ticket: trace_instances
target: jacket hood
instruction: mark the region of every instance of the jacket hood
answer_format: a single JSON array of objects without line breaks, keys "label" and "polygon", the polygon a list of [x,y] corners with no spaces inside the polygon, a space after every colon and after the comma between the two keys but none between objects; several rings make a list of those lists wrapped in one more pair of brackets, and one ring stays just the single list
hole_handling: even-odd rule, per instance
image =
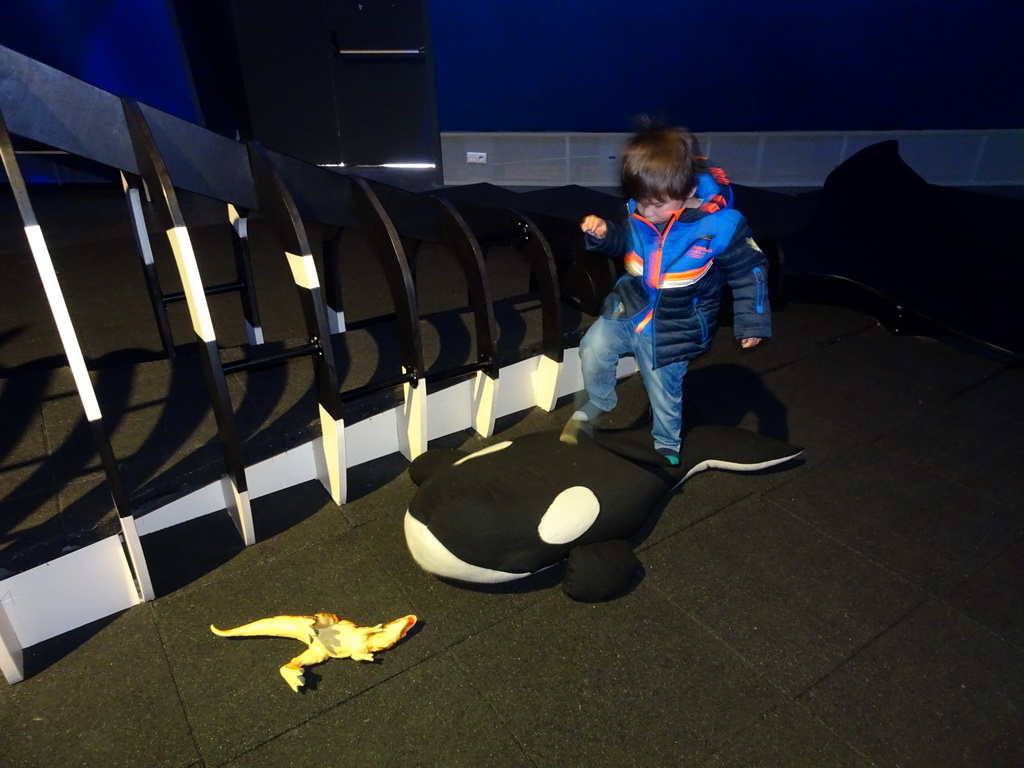
[{"label": "jacket hood", "polygon": [[[718,167],[702,162],[701,171],[697,174],[696,188],[694,197],[702,201],[698,208],[684,208],[677,219],[684,222],[694,221],[717,211],[733,207],[733,192],[729,181],[724,172]],[[627,204],[627,208],[630,215],[636,215],[636,200],[630,199]]]}]

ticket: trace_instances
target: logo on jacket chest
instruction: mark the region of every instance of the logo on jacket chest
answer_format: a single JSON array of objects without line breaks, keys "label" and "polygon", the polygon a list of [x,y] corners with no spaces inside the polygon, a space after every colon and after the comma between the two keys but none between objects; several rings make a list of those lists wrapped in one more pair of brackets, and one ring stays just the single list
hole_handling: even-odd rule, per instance
[{"label": "logo on jacket chest", "polygon": [[702,237],[689,246],[684,253],[684,257],[704,260],[712,254],[712,239],[709,237]]}]

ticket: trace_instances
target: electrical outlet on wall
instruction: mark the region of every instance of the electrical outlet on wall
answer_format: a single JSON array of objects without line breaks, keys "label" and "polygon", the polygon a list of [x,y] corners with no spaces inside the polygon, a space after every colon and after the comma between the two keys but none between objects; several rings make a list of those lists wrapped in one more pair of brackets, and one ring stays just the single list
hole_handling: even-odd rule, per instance
[{"label": "electrical outlet on wall", "polygon": [[487,164],[487,154],[484,152],[466,152],[466,162],[472,164]]}]

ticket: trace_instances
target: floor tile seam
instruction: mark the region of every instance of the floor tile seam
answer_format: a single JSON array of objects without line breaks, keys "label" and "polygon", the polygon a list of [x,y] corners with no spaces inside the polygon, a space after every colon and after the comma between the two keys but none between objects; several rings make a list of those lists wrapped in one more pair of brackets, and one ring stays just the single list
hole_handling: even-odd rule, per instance
[{"label": "floor tile seam", "polygon": [[46,474],[48,468],[50,477],[44,479],[40,482],[15,481],[10,483],[11,489],[5,489],[0,497],[0,506],[8,503],[12,505],[31,503],[38,499],[37,508],[41,508],[49,500],[55,500],[59,491],[63,486],[54,475],[53,468],[48,466],[44,463],[31,473],[32,476],[39,474]]},{"label": "floor tile seam", "polygon": [[[223,569],[230,561],[220,564],[205,572],[188,584],[182,586],[167,594],[157,596],[157,600],[212,587],[212,577]],[[286,556],[292,556],[314,547],[321,546],[325,543],[322,538],[315,538],[290,546],[283,547],[274,553],[275,558]],[[243,576],[254,569],[266,567],[266,561],[253,558],[253,563],[246,565],[236,565],[235,569],[227,578],[233,578]],[[345,517],[348,528],[336,533],[343,534],[350,533],[374,523],[376,518],[353,524],[349,518]],[[254,544],[239,551],[234,557],[251,550],[253,546],[268,542],[279,536],[292,530],[304,520],[271,537],[257,540]],[[221,509],[207,515],[223,515],[227,510]],[[331,513],[343,512],[345,505],[341,505]],[[321,509],[311,518],[325,511]]]},{"label": "floor tile seam", "polygon": [[[833,727],[822,719],[804,704],[801,697],[789,697],[790,703],[798,708],[800,714],[825,730],[837,741],[854,753],[864,764],[868,768],[874,768],[878,764],[866,755],[852,742],[847,739]],[[716,759],[734,745],[741,745],[744,741],[734,739],[727,742],[714,750],[709,758],[701,763],[701,766],[711,766]],[[783,704],[781,703],[762,713],[760,720],[782,709]],[[745,734],[757,726],[757,722],[750,724],[747,728],[740,732]]]},{"label": "floor tile seam", "polygon": [[976,391],[1007,374],[1012,370],[1024,368],[1024,362],[1016,360],[1010,360],[1001,363],[995,368],[979,380],[966,384],[951,394],[953,399],[964,396]]},{"label": "floor tile seam", "polygon": [[873,567],[911,588],[915,592],[920,593],[924,600],[933,599],[941,599],[942,595],[934,592],[921,585],[916,583],[905,575],[894,570],[885,564],[878,561],[857,547],[839,537],[830,531],[796,513],[789,510],[776,500],[768,497],[767,500],[784,513],[801,524],[806,526],[825,538],[830,540]]},{"label": "floor tile seam", "polygon": [[[457,636],[453,635],[450,642],[446,640],[445,650],[451,650],[457,648],[468,641],[491,630],[517,618],[548,600],[556,599],[562,594],[560,590],[556,593],[545,594],[518,607],[504,615],[498,617],[489,623],[467,634]],[[415,609],[416,607],[415,594],[406,590],[402,583],[398,583],[398,589],[410,602]],[[422,612],[416,611],[416,615],[423,615]]]},{"label": "floor tile seam", "polygon": [[[634,548],[636,552],[643,552],[654,549],[674,539],[681,534],[687,533],[710,520],[736,504],[757,494],[759,491],[750,491],[739,498],[731,501],[724,506],[718,506],[694,517],[681,527],[668,533],[665,537],[652,540],[652,536],[657,529],[657,522],[652,530],[644,535],[644,538],[637,543]],[[660,509],[659,516],[665,513],[664,505],[668,503],[671,499],[664,499],[659,504]]]},{"label": "floor tile seam", "polygon": [[[216,765],[226,766],[278,739],[326,715],[351,704],[375,689],[420,666],[450,653],[451,647],[446,647],[431,653],[407,667],[401,669],[335,702],[324,709],[307,716],[263,740],[244,749]],[[471,675],[466,674],[466,681],[481,695],[481,699],[486,702],[488,707],[523,752],[524,757],[530,759],[528,754],[523,746],[475,685]],[[450,657],[464,674],[465,669],[452,654]],[[530,760],[532,766],[537,764]]]},{"label": "floor tile seam", "polygon": [[[1009,512],[1024,510],[1024,506],[1010,502],[993,495],[989,491],[969,485],[963,480],[953,478],[932,466],[911,456],[907,459],[909,463],[926,474],[939,479],[946,483],[964,491],[968,495],[976,496],[989,504],[996,505],[1004,511]],[[1024,535],[1024,527],[1022,527],[1022,535]]]},{"label": "floor tile seam", "polygon": [[726,735],[716,747],[710,747],[709,754],[707,758],[701,762],[700,766],[707,766],[711,764],[722,754],[732,747],[743,743],[743,736],[756,729],[760,722],[772,714],[779,711],[783,705],[781,701],[754,716],[750,721]]},{"label": "floor tile seam", "polygon": [[[909,423],[923,419],[929,415],[944,408],[953,407],[957,401],[974,392],[979,390],[987,384],[1003,375],[1012,368],[1014,364],[1006,364],[974,381],[963,385],[954,390],[945,392],[933,389],[927,384],[922,384],[926,390],[935,394],[934,402],[922,403],[923,408],[922,412],[914,416]],[[985,405],[966,403],[963,407],[978,410],[985,410]]]},{"label": "floor tile seam", "polygon": [[[846,458],[851,454],[868,449],[882,441],[907,428],[915,421],[926,417],[927,413],[921,413],[890,426],[868,433],[851,432],[849,427],[840,422],[832,420],[828,416],[815,413],[811,410],[810,413],[828,424],[849,434],[850,438],[846,446],[837,448],[835,452],[825,457],[820,465],[811,468],[807,471],[815,471],[822,467],[829,467]],[[808,446],[803,446],[805,455],[808,450]]]},{"label": "floor tile seam", "polygon": [[[472,636],[468,636],[434,655],[447,654],[463,675],[467,683],[476,693],[480,701],[484,703],[488,710],[519,749],[525,759],[529,761],[530,765],[538,768],[538,764],[533,758],[529,749],[518,736],[508,720],[496,709],[487,693],[486,689],[480,687],[472,673],[452,650],[467,640]],[[496,626],[502,622],[499,621],[489,626]]]},{"label": "floor tile seam", "polygon": [[671,592],[658,586],[651,587],[659,593],[671,604],[677,607],[681,614],[696,626],[708,637],[712,639],[737,660],[756,678],[787,699],[793,701],[800,692],[794,692],[784,685],[772,675],[764,671],[751,659],[746,656],[741,650],[719,634],[712,626],[703,621],[683,604],[677,600]]},{"label": "floor tile seam", "polygon": [[274,734],[233,754],[221,762],[215,763],[207,763],[208,766],[227,766],[250,754],[285,735],[298,729],[343,706],[350,704],[361,696],[381,683],[389,681],[406,670],[403,670],[385,678],[381,681],[341,699],[324,709],[310,714],[286,727]]},{"label": "floor tile seam", "polygon": [[182,688],[168,651],[166,638],[162,630],[152,601],[143,602],[149,613],[149,617],[156,632],[164,662],[173,683],[179,707],[187,725],[189,737],[196,755],[203,761],[203,753],[198,739],[196,735],[195,727],[183,694]]},{"label": "floor tile seam", "polygon": [[[922,419],[929,415],[946,408],[961,407],[974,411],[1000,414],[999,410],[987,407],[984,402],[975,402],[957,403],[962,399],[978,391],[987,384],[1005,374],[1012,366],[1004,366],[999,369],[983,376],[979,379],[964,385],[952,391],[944,391],[932,389],[928,384],[923,385],[927,391],[935,393],[934,402],[923,403],[924,410],[913,419]],[[1008,419],[1009,423],[1014,423],[1014,419]]]},{"label": "floor tile seam", "polygon": [[662,538],[651,541],[651,533],[647,534],[635,547],[635,552],[642,552],[653,549],[672,540],[678,535],[686,533],[726,512],[735,506],[748,501],[752,498],[760,497],[768,499],[770,493],[796,480],[798,477],[790,476],[782,480],[777,484],[768,489],[753,489],[738,497],[733,499],[723,506],[712,509],[705,513],[697,516],[682,527],[673,531]]},{"label": "floor tile seam", "polygon": [[[866,556],[834,536],[781,507],[778,503],[769,499],[780,511],[843,547],[911,588],[919,597],[905,613],[893,623],[863,643],[835,667],[809,686],[815,685],[836,669],[898,624],[902,623],[908,616],[929,602],[940,598],[880,564],[876,563]],[[776,683],[771,676],[761,671],[739,651],[673,597],[671,593],[656,587],[671,602],[679,607],[682,612],[711,636],[729,649],[757,674],[786,695],[795,700],[807,689],[791,691]],[[655,543],[652,547],[668,541],[694,527],[688,526]],[[704,518],[698,522],[702,522],[744,501],[740,499],[715,513]]]},{"label": "floor tile seam", "polygon": [[861,559],[903,583],[922,596],[922,600],[916,604],[915,609],[931,601],[946,607],[995,637],[1018,653],[1024,653],[1024,646],[1019,647],[1010,640],[1002,636],[997,629],[986,625],[967,614],[950,601],[952,594],[970,579],[980,573],[993,562],[1007,553],[1011,548],[1024,539],[1024,535],[1018,537],[985,563],[965,576],[958,582],[943,592],[938,592],[920,585],[872,558],[833,534],[796,514],[784,509],[775,500],[770,500],[784,512],[824,536],[834,541]]},{"label": "floor tile seam", "polygon": [[758,721],[763,719],[778,711],[782,708],[784,703],[780,702],[764,711],[759,714],[757,719],[748,724],[743,728],[731,734],[715,747],[711,748],[708,756],[699,766],[707,766],[713,764],[718,758],[722,754],[731,748],[739,745],[743,743],[743,736],[752,730],[757,727]]},{"label": "floor tile seam", "polygon": [[[879,364],[881,369],[894,379],[890,384],[897,385],[903,385],[902,388],[908,391],[920,391],[930,396],[921,404],[927,409],[945,405],[951,400],[961,396],[982,385],[990,379],[999,375],[1011,366],[1006,364],[984,375],[980,379],[963,385],[952,391],[946,391],[936,388],[929,383]],[[843,337],[831,343],[826,341],[822,353],[826,355],[833,345],[846,342],[847,337]],[[811,356],[807,355],[803,359]]]},{"label": "floor tile seam", "polygon": [[854,648],[833,666],[822,674],[815,680],[811,681],[793,695],[793,701],[799,702],[813,696],[813,691],[825,681],[850,663],[885,637],[907,622],[910,618],[924,609],[934,599],[928,596],[922,596],[921,600],[908,608],[905,612],[889,625],[884,627],[873,636],[864,641]]},{"label": "floor tile seam", "polygon": [[5,473],[10,472],[15,472],[28,469],[34,472],[38,470],[50,457],[49,452],[43,451],[40,455],[19,460],[12,463],[0,465],[0,476]]},{"label": "floor tile seam", "polygon": [[767,367],[763,369],[751,369],[752,375],[749,377],[744,377],[743,381],[747,381],[751,379],[761,379],[766,376],[789,368],[808,359],[824,354],[827,349],[826,341],[820,340],[816,340],[808,351],[802,354],[799,354],[789,359]]},{"label": "floor tile seam", "polygon": [[[204,590],[213,586],[210,579],[224,568],[230,560],[206,571],[191,582],[180,587],[169,593],[155,596],[157,600],[165,599],[199,590]],[[232,578],[241,576],[254,569],[266,567],[266,562],[258,560],[249,565],[236,565],[237,569],[225,577]],[[314,546],[320,542],[311,541],[295,547],[275,553],[275,557],[286,555],[292,555]],[[222,509],[208,514],[215,515],[226,514],[227,510]],[[250,550],[251,546],[240,550],[234,557]],[[256,541],[253,546],[270,540],[270,538]]]},{"label": "floor tile seam", "polygon": [[4,495],[0,495],[0,507],[6,504],[14,505],[28,503],[36,503],[40,506],[53,499],[56,492],[56,488],[44,488],[36,487],[25,490],[18,490],[23,484],[18,482],[16,490],[8,492],[3,490]]},{"label": "floor tile seam", "polygon": [[998,630],[979,621],[966,612],[951,601],[953,595],[969,581],[980,574],[1024,541],[1024,534],[1022,534],[1010,542],[999,552],[969,574],[965,575],[961,581],[954,585],[943,595],[936,595],[932,598],[951,611],[956,613],[994,636],[1018,652],[1024,654],[1024,645],[1018,645],[1008,638],[1002,636]]},{"label": "floor tile seam", "polygon": [[[933,591],[913,582],[901,574],[892,570],[885,565],[877,562],[867,555],[832,534],[795,514],[781,508],[777,501],[770,501],[790,516],[836,542],[857,556],[902,582],[921,595],[923,600],[915,604],[913,611],[930,602],[940,604],[969,621],[1006,644],[1018,653],[1024,653],[1024,647],[1019,647],[1007,638],[1002,637],[997,630],[978,621],[949,601],[950,597],[957,589],[986,568],[993,562],[1007,553],[1011,548],[1024,539],[1023,535],[1012,541],[1002,550],[972,572],[964,576],[961,580],[944,592]],[[896,622],[901,622],[905,616]]]},{"label": "floor tile seam", "polygon": [[[769,365],[763,368],[759,368],[744,366],[750,372],[729,386],[737,386],[786,369],[808,359],[825,353],[831,344],[829,339],[815,339],[806,350],[781,361]],[[697,371],[706,370],[724,364],[740,364],[733,361],[723,362],[704,361],[699,358],[697,363],[691,366],[690,371]],[[720,333],[724,338],[727,332],[723,329]]]},{"label": "floor tile seam", "polygon": [[[444,649],[450,652],[477,637],[517,618],[549,599],[554,599],[554,596],[545,595],[518,608],[465,635],[453,638],[451,642]],[[465,672],[469,673],[453,654],[453,658]]]},{"label": "floor tile seam", "polygon": [[947,598],[941,597],[933,597],[933,601],[944,608],[959,616],[1005,645],[1024,660],[1024,644],[1018,644],[1008,638],[1003,636],[998,630],[979,621],[953,603],[949,602]]}]

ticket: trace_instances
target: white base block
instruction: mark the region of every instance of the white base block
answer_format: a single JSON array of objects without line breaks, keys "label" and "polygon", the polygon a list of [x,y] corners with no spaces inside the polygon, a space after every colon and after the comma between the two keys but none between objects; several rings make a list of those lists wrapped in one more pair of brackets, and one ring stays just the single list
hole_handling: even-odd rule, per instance
[{"label": "white base block", "polygon": [[497,400],[499,389],[499,378],[492,378],[482,371],[478,371],[472,383],[471,396],[471,411],[473,418],[473,426],[476,432],[483,437],[490,437],[493,433],[495,424]]},{"label": "white base block", "polygon": [[[185,496],[179,498],[136,519],[136,528],[141,537],[205,515],[225,509],[224,493],[220,480],[200,488]],[[312,472],[312,457],[311,452],[307,464]],[[253,480],[256,486],[255,478],[250,477],[247,471],[247,479]]]},{"label": "white base block", "polygon": [[346,431],[347,459],[349,468],[398,451],[399,451],[398,424],[398,406],[396,408],[373,416],[355,424],[347,426]]},{"label": "white base block", "polygon": [[150,576],[148,565],[137,528],[135,519],[131,516],[119,518],[121,524],[123,541],[135,574],[136,585],[141,600],[146,601],[154,599],[155,593]]},{"label": "white base block", "polygon": [[270,458],[257,463],[246,469],[250,498],[254,499],[318,478],[315,455],[322,452],[317,444],[319,440],[308,442]]},{"label": "white base block", "polygon": [[[250,498],[255,499],[318,478],[316,455],[322,452],[319,438],[247,467],[246,472]],[[399,407],[344,427],[345,467],[352,467],[399,451],[398,431]],[[482,399],[486,397],[486,389],[493,388],[486,421],[493,432],[493,419],[537,406],[535,381],[542,358],[534,357],[502,369],[499,382],[484,387]],[[476,393],[471,389],[487,378],[481,374],[476,383],[468,382],[431,393],[428,398],[429,436],[431,440],[468,428],[476,428],[481,435],[487,436],[473,417]],[[136,520],[137,532],[142,536],[225,509],[223,489],[219,480],[148,513]],[[566,349],[557,382],[556,398],[582,390],[582,381],[577,348]],[[621,358],[617,374],[621,378],[637,371],[633,358]]]},{"label": "white base block", "polygon": [[347,475],[345,429],[344,419],[334,420],[324,408],[320,406],[321,439],[314,442],[316,448],[315,453],[316,475],[335,503],[340,505],[347,501]]},{"label": "white base block", "polygon": [[473,380],[465,380],[438,391],[430,392],[428,396],[428,440],[432,440],[470,427],[473,423],[472,397],[473,393]]},{"label": "white base block", "polygon": [[428,422],[427,385],[425,381],[421,381],[415,388],[409,384],[403,385],[403,403],[398,409],[398,435],[399,449],[406,458],[411,461],[426,451],[428,438]]},{"label": "white base block", "polygon": [[0,581],[0,595],[8,620],[22,647],[27,647],[133,606],[141,602],[118,535],[111,537],[24,572]]},{"label": "white base block", "polygon": [[330,333],[333,335],[336,334],[346,332],[346,328],[344,312],[332,309],[327,307],[327,315]]},{"label": "white base block", "polygon": [[245,324],[247,337],[250,345],[261,345],[265,343],[263,330],[261,326],[253,326],[247,320]]},{"label": "white base block", "polygon": [[559,378],[557,396],[560,397],[581,391],[583,387],[582,371],[578,347],[564,350],[562,368]]},{"label": "white base block", "polygon": [[0,671],[9,684],[17,683],[24,679],[24,671],[22,647],[10,621],[7,616],[3,600],[0,600]]},{"label": "white base block", "polygon": [[540,358],[537,357],[521,361],[502,369],[500,378],[501,384],[498,394],[496,410],[496,416],[501,416],[529,409],[538,406],[534,382],[538,367]]},{"label": "white base block", "polygon": [[[119,538],[115,536],[0,582],[0,662],[8,681],[19,675],[21,649],[140,603],[139,594]],[[567,349],[562,365],[538,356],[501,369],[500,384],[481,376],[430,394],[426,403],[413,404],[427,413],[416,413],[413,423],[429,427],[430,440],[470,428],[493,430],[493,419],[537,407],[552,409],[557,398],[583,389],[577,349]],[[236,494],[225,477],[132,521],[139,537],[194,519],[230,508],[248,545],[255,540],[249,500],[316,479],[324,454],[321,437],[246,468],[249,492]],[[344,467],[352,467],[399,451],[399,424],[405,420],[399,407],[344,427]],[[636,371],[633,358],[622,358],[617,372],[620,378]],[[11,632],[4,636],[3,618],[7,619]],[[139,584],[148,599],[153,588]]]},{"label": "white base block", "polygon": [[256,539],[251,509],[249,491],[240,492],[230,478],[225,475],[221,483],[226,505],[232,520],[245,545],[249,546],[255,543]]}]

